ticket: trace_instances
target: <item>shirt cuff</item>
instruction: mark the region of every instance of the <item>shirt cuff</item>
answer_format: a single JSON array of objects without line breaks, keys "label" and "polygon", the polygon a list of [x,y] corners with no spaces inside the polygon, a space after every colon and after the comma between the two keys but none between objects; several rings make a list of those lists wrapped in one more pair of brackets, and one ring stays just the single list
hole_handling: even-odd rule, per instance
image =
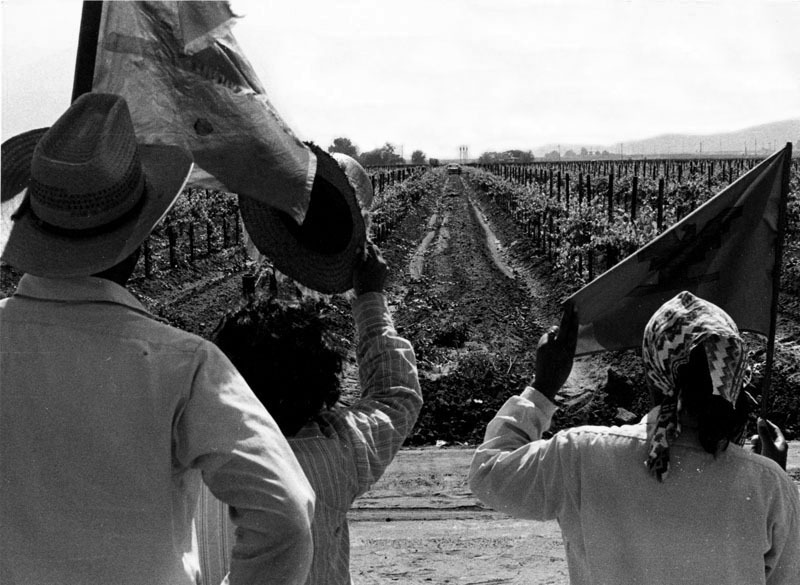
[{"label": "shirt cuff", "polygon": [[356,297],[352,302],[352,310],[357,329],[360,331],[368,325],[377,323],[384,324],[391,324],[391,318],[386,298],[383,293],[373,292],[369,292]]},{"label": "shirt cuff", "polygon": [[520,396],[523,398],[533,403],[536,408],[541,412],[549,423],[554,413],[558,410],[558,406],[543,394],[531,386],[527,386]]}]

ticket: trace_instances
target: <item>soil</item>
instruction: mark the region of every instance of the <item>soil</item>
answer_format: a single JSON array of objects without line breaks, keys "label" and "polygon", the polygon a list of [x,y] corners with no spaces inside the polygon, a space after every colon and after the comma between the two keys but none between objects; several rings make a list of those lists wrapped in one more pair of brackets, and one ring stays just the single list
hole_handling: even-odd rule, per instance
[{"label": "soil", "polygon": [[[481,441],[487,423],[509,396],[519,393],[531,379],[535,346],[542,333],[559,319],[559,301],[574,289],[574,283],[563,282],[507,217],[470,184],[469,174],[449,175],[441,174],[438,188],[424,194],[380,241],[380,247],[391,269],[386,291],[399,333],[413,342],[426,402],[414,432],[382,480],[356,504],[351,514],[352,568],[354,583],[568,583],[563,546],[557,524],[516,521],[483,507],[469,492],[465,479],[472,447]],[[166,272],[154,279],[133,280],[130,287],[155,314],[180,327],[209,338],[223,315],[243,300],[242,285],[245,276],[258,278],[258,287],[270,287],[282,296],[315,294],[261,264],[251,261],[242,250],[230,249],[183,268]],[[641,416],[648,408],[636,352],[616,352],[578,359],[562,396],[552,430],[578,424],[613,424]],[[792,391],[800,386],[800,300],[795,296],[781,296],[770,418],[785,429],[788,438],[800,437],[800,399]],[[346,295],[327,297],[338,312],[343,336],[352,334]],[[345,373],[343,402],[348,403],[357,392],[352,355]],[[791,445],[790,472],[800,481],[799,444]],[[17,275],[4,266],[0,293],[10,293]],[[751,345],[757,362],[763,359],[763,348],[755,337]]]}]

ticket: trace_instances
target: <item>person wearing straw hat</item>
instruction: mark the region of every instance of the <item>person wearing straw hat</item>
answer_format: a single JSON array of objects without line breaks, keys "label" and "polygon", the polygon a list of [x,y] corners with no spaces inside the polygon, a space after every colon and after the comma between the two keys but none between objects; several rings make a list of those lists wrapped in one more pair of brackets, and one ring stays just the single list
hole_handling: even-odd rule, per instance
[{"label": "person wearing straw hat", "polygon": [[564,540],[571,583],[599,585],[702,583],[749,585],[761,583],[790,585],[800,582],[800,500],[798,490],[784,470],[787,446],[779,428],[759,418],[760,448],[765,457],[740,447],[748,412],[744,389],[748,376],[747,355],[735,322],[719,307],[685,291],[658,308],[644,329],[642,353],[646,379],[656,406],[637,424],[614,427],[584,426],[560,431],[549,439],[543,439],[556,407],[552,400],[571,372],[577,336],[577,314],[568,308],[560,326],[542,336],[537,351],[535,379],[522,395],[510,398],[488,425],[484,443],[475,451],[468,480],[473,493],[485,504],[515,517],[538,520],[558,520]]},{"label": "person wearing straw hat", "polygon": [[230,583],[259,583],[269,574],[271,583],[304,583],[312,555],[310,524],[316,499],[280,429],[227,358],[210,342],[162,323],[147,311],[124,286],[135,266],[140,245],[177,199],[193,165],[190,153],[174,146],[137,144],[127,104],[120,96],[99,93],[81,95],[51,128],[31,131],[2,144],[2,261],[24,273],[14,294],[0,304],[0,583],[196,583],[200,575],[193,521],[202,482],[229,507],[238,532],[231,562]]},{"label": "person wearing straw hat", "polygon": [[[378,481],[413,428],[423,403],[413,347],[395,331],[383,290],[388,268],[378,247],[367,241],[353,271],[351,310],[356,332],[356,356],[361,395],[348,404],[340,403],[340,376],[345,348],[331,329],[330,306],[310,299],[298,303],[258,296],[224,316],[213,337],[217,344],[233,362],[280,425],[318,497],[312,527],[314,555],[306,585],[345,585],[350,583],[350,544],[347,514],[354,500]],[[221,503],[204,491],[201,500],[199,539],[204,573],[217,582],[227,572],[228,546],[233,530]],[[362,202],[371,198],[372,185],[359,163],[344,155],[336,157]]]}]

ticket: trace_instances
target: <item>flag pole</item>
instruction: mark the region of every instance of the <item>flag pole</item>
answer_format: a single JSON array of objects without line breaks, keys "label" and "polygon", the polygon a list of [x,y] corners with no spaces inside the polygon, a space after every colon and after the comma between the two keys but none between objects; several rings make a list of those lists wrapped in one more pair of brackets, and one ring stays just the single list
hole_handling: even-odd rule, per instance
[{"label": "flag pole", "polygon": [[784,150],[785,154],[781,190],[778,206],[777,236],[775,246],[775,259],[772,278],[772,296],[770,316],[769,334],[767,340],[765,369],[762,383],[761,404],[761,417],[766,419],[768,412],[768,402],[774,358],[777,316],[780,290],[780,279],[782,263],[784,237],[786,229],[786,211],[789,188],[792,148],[792,143],[788,142]]},{"label": "flag pole", "polygon": [[82,94],[91,92],[92,88],[102,12],[103,2],[99,0],[84,0],[82,7],[82,11],[71,101],[75,101]]}]

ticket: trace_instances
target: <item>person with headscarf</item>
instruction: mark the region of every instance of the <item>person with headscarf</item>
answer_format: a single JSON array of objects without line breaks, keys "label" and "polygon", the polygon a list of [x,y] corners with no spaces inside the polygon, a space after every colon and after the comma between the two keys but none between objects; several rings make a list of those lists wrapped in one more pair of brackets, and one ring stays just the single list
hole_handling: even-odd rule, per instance
[{"label": "person with headscarf", "polygon": [[552,400],[571,372],[577,336],[577,314],[567,311],[560,327],[554,327],[538,342],[535,379],[523,393],[508,400],[487,427],[485,442],[475,451],[468,480],[473,493],[486,505],[515,517],[536,520],[558,520],[564,541],[571,584],[600,585],[702,583],[753,585],[800,584],[800,501],[797,488],[782,467],[786,460],[785,440],[777,426],[759,418],[760,455],[741,446],[747,416],[743,389],[748,377],[747,353],[735,322],[719,307],[684,291],[661,306],[646,325],[643,337],[643,364],[655,407],[637,424],[611,427],[583,426],[561,431],[543,440],[556,407]]}]

